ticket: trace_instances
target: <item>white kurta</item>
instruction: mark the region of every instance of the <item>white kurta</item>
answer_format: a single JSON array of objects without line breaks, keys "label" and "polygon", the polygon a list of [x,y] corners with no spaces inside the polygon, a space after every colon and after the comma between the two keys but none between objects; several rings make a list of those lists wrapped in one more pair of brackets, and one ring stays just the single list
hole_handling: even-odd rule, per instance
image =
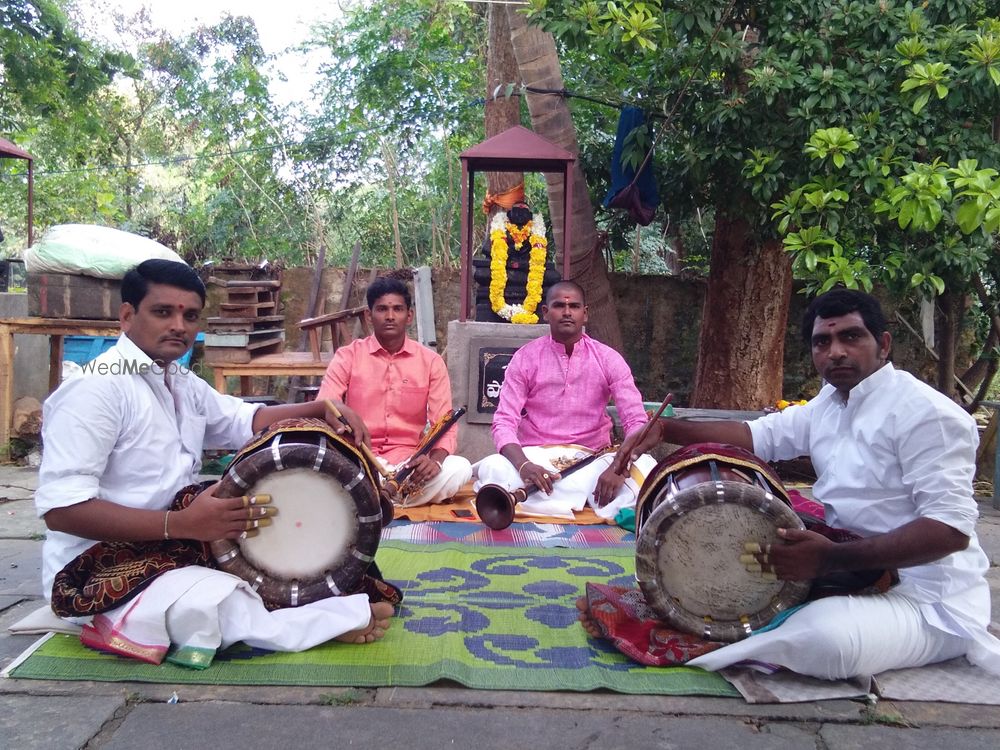
[{"label": "white kurta", "polygon": [[[43,416],[44,452],[35,499],[39,517],[54,508],[69,506],[96,497],[132,508],[167,509],[179,490],[197,480],[203,448],[238,449],[252,437],[252,422],[258,406],[217,392],[193,373],[173,365],[164,373],[123,334],[115,346],[96,360],[93,368],[67,381],[45,401]],[[133,631],[168,631],[174,644],[194,644],[216,647],[257,634],[253,643],[279,650],[299,650],[365,626],[372,616],[366,595],[323,600],[291,611],[267,612],[258,595],[228,573],[194,566],[164,574],[137,598],[101,616],[105,622],[123,626],[128,613],[142,612]],[[46,599],[50,599],[54,575],[95,541],[49,530],[43,549],[43,583]],[[209,643],[199,643],[200,623],[211,623]]]},{"label": "white kurta", "polygon": [[[253,415],[259,407],[219,393],[193,373],[174,364],[168,369],[170,388],[165,383],[165,373],[123,334],[115,345],[92,363],[95,367],[64,382],[43,404],[43,454],[35,500],[39,517],[54,508],[70,506],[97,497],[131,508],[167,509],[179,489],[197,480],[203,448],[236,449],[251,439]],[[43,551],[43,589],[49,599],[54,575],[95,541],[56,531],[48,531]]]},{"label": "white kurta", "polygon": [[[813,494],[824,503],[827,523],[866,537],[888,532],[919,518],[930,518],[954,527],[970,538],[968,547],[929,564],[900,569],[900,584],[892,589],[892,599],[909,601],[915,617],[935,631],[964,639],[969,660],[1000,672],[1000,643],[985,631],[990,619],[990,593],[984,576],[989,564],[974,532],[978,511],[972,492],[978,434],[975,421],[950,399],[908,374],[887,364],[852,389],[846,403],[833,386],[827,385],[806,405],[792,407],[749,423],[755,453],[765,460],[785,460],[809,454],[818,475]],[[708,663],[696,659],[693,664],[717,669],[728,659],[761,657],[754,653],[784,630],[784,624],[770,634],[765,633],[708,655]],[[806,655],[821,636],[806,629],[800,647]],[[900,660],[912,659],[913,645],[900,651]],[[838,611],[837,598],[822,604],[827,610]],[[872,631],[886,627],[873,612]],[[878,668],[914,666],[906,663],[885,665],[880,662]],[[944,642],[942,658],[949,658],[951,647]],[[802,610],[803,617],[817,605],[813,604]],[[865,673],[863,662],[851,667]],[[928,632],[927,639],[938,640],[936,634]],[[870,603],[877,606],[879,597],[872,597]],[[774,650],[766,653],[773,660]]]}]

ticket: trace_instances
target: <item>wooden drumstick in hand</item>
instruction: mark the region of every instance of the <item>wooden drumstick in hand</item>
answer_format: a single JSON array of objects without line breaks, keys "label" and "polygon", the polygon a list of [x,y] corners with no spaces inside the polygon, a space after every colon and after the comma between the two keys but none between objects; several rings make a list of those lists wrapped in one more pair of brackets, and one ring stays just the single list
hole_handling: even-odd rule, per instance
[{"label": "wooden drumstick in hand", "polygon": [[653,426],[657,424],[659,418],[673,399],[673,393],[668,393],[657,410],[633,439],[627,438],[622,444],[612,464],[613,471],[622,476],[627,476],[631,465],[633,449],[643,444]]},{"label": "wooden drumstick in hand", "polygon": [[[383,477],[387,479],[392,478],[392,473],[387,470],[377,458],[369,446],[362,442],[358,447],[369,461]],[[325,403],[326,408],[340,421],[346,426],[349,432],[353,431],[349,424],[332,400],[326,398]]]}]

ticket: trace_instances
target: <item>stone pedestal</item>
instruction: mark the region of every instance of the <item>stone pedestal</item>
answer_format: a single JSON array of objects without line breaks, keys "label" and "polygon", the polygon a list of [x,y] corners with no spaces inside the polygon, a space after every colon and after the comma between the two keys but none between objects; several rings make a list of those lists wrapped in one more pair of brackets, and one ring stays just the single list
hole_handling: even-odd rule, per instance
[{"label": "stone pedestal", "polygon": [[549,325],[519,325],[503,323],[452,320],[448,327],[447,361],[454,406],[466,405],[468,410],[458,426],[458,453],[474,462],[496,451],[491,436],[490,427],[501,387],[504,367],[510,356],[522,345],[549,332]]}]

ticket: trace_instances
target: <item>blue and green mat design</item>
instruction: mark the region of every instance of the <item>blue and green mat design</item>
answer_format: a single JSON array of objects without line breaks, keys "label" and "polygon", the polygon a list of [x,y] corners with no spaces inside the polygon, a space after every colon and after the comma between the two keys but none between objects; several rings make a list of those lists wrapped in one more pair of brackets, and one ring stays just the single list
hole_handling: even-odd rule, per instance
[{"label": "blue and green mat design", "polygon": [[738,692],[718,675],[686,667],[658,668],[639,666],[601,642],[589,638],[577,621],[576,601],[588,580],[629,585],[634,581],[634,550],[629,546],[583,549],[539,549],[484,547],[453,543],[427,545],[392,541],[382,543],[376,557],[385,576],[405,590],[405,600],[384,640],[363,646],[329,643],[302,653],[270,653],[237,645],[221,653],[207,670],[199,671],[168,664],[154,666],[86,649],[75,636],[55,635],[10,673],[12,678],[150,682],[184,684],[349,686],[359,687],[420,686],[447,679],[468,687],[493,690],[584,691],[603,689],[632,694],[738,696]]}]

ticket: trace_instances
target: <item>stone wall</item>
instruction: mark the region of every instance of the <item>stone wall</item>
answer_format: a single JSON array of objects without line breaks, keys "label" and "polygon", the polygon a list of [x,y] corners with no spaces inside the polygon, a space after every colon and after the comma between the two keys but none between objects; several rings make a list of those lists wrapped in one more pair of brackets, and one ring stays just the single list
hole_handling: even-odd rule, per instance
[{"label": "stone wall", "polygon": [[[612,287],[620,318],[624,342],[624,355],[633,370],[637,385],[646,401],[660,401],[667,392],[673,392],[675,405],[689,406],[698,352],[701,312],[705,291],[705,282],[672,277],[611,274]],[[808,351],[800,341],[799,324],[807,299],[797,292],[792,297],[784,360],[785,399],[808,398],[815,394],[819,385]],[[461,283],[458,269],[433,271],[433,291],[438,351],[448,360],[448,325],[459,317]],[[301,333],[296,324],[303,318],[313,275],[312,268],[291,268],[284,271],[282,293],[286,331],[286,349],[298,349]],[[928,380],[933,378],[933,363],[920,342],[892,319],[892,308],[886,307],[894,337],[893,358],[895,364]],[[343,268],[325,268],[322,281],[323,313],[339,309],[346,273]],[[372,269],[362,268],[357,271],[350,307],[364,305],[364,293]],[[210,287],[209,316],[217,303],[217,294]],[[742,404],[740,408],[750,409],[763,408],[764,404]]]}]

